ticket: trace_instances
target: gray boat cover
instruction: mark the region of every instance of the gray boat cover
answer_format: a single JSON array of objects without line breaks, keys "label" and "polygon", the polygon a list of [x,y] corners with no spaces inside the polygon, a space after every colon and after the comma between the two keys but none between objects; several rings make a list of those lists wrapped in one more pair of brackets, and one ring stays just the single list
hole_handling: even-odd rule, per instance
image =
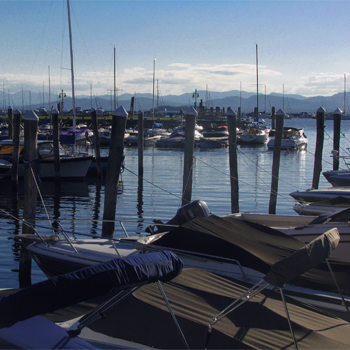
[{"label": "gray boat cover", "polygon": [[[202,270],[194,269],[184,269],[181,274],[171,281],[162,285],[169,302],[188,344],[191,349],[204,349],[208,325],[212,321],[213,317],[252,286],[236,279]],[[91,330],[113,337],[135,342],[135,348],[144,348],[141,344],[159,349],[180,349],[184,347],[180,336],[167,307],[156,284],[149,284],[142,287],[105,314],[106,318],[96,320],[88,326]],[[249,302],[244,304],[214,325],[208,349],[294,349],[294,347],[280,294],[273,290],[264,290]],[[286,296],[285,298],[299,349],[350,349],[350,324],[345,321]]]},{"label": "gray boat cover", "polygon": [[321,262],[328,258],[331,253],[338,245],[340,238],[339,231],[335,228],[328,231],[317,238],[286,258],[279,261],[273,265],[264,279],[267,282],[281,288],[285,286],[286,283],[316,266]]},{"label": "gray boat cover", "polygon": [[[184,250],[190,251],[194,254],[196,253],[213,255],[224,258],[236,259],[244,266],[260,272],[266,275],[274,264],[292,254],[305,246],[303,242],[272,228],[260,224],[242,221],[231,216],[220,217],[212,215],[208,217],[198,217],[167,233],[141,238],[135,247],[139,249],[148,249],[146,245],[161,247],[165,249]],[[335,284],[326,262],[321,263],[299,276],[290,281],[289,284],[319,290],[338,292]],[[337,259],[328,258],[337,282],[344,294],[350,294],[350,262]]]}]

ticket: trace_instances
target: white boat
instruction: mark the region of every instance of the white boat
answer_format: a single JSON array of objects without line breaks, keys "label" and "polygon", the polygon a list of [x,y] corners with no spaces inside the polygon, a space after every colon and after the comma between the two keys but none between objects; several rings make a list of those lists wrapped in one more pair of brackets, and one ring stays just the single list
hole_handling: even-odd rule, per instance
[{"label": "white boat", "polygon": [[[94,157],[88,154],[67,154],[67,153],[60,144],[59,153],[60,151],[60,175],[61,179],[78,180],[85,178]],[[55,171],[54,150],[53,141],[42,141],[38,140],[37,145],[37,151],[39,156],[37,160],[37,165],[39,170],[40,178],[45,179],[55,179]],[[2,149],[6,150],[7,155],[2,154],[2,158],[10,162],[12,158],[13,142],[12,140],[5,140],[0,142],[0,154]],[[18,177],[24,177],[24,166],[23,159],[20,155],[18,169]],[[11,171],[7,171],[6,176],[11,176]],[[20,149],[22,149],[24,144],[21,140]]]},{"label": "white boat", "polygon": [[[156,147],[161,148],[183,148],[185,144],[185,129],[177,129],[171,133],[170,136],[162,137],[158,140],[156,142]],[[204,136],[197,130],[195,130],[194,140],[195,142],[195,147],[199,147],[200,145],[200,139]]]},{"label": "white boat", "polygon": [[1,159],[0,157],[0,176],[4,176],[5,175],[11,170],[12,164],[12,163],[4,159]]},{"label": "white boat", "polygon": [[[99,132],[99,139],[100,145],[110,145],[110,143],[112,132],[112,128],[110,127],[103,127],[105,128],[100,128]],[[130,136],[130,133],[126,132],[124,134],[124,139]]]},{"label": "white boat", "polygon": [[[147,147],[155,146],[157,141],[163,137],[160,135],[153,135],[155,136],[150,135],[145,137],[144,138],[144,146]],[[124,141],[125,145],[134,146],[138,146],[138,135],[131,135],[126,137],[125,137]]]},{"label": "white boat", "polygon": [[350,208],[350,198],[337,197],[336,198],[329,200],[315,202],[305,203],[297,203],[293,206],[293,210],[300,215],[319,215],[327,213],[331,213],[343,209]]},{"label": "white boat", "polygon": [[[282,138],[281,149],[285,150],[289,150],[293,149],[298,150],[304,150],[307,148],[308,140],[305,134],[304,133],[304,129],[302,128],[287,127],[283,127],[283,133]],[[267,144],[268,149],[274,149],[275,138],[271,136]]]},{"label": "white boat", "polygon": [[265,123],[260,121],[261,122],[255,122],[248,124],[247,128],[240,134],[238,142],[242,143],[257,144],[266,144],[269,138],[269,129]]},{"label": "white boat", "polygon": [[[157,223],[158,231],[154,234],[142,237],[127,237],[123,239],[75,239],[65,240],[56,235],[49,237],[47,242],[38,241],[27,247],[35,262],[47,276],[52,276],[73,271],[84,266],[90,266],[120,256],[141,254],[148,251],[170,250],[176,253],[183,261],[187,268],[196,268],[224,275],[254,283],[265,275],[273,264],[288,256],[293,252],[305,246],[302,242],[279,231],[261,225],[248,223],[230,216],[222,217],[212,216],[202,202],[199,209],[191,205],[180,208],[176,217],[167,223],[168,227],[164,233],[164,225]],[[324,271],[325,265],[316,266],[309,274],[296,279],[286,286],[286,294],[306,300],[311,304],[342,312],[347,311],[342,304],[342,298],[337,293],[337,289],[329,279],[329,271]],[[347,281],[350,277],[350,263],[329,258],[330,265],[336,264],[333,271],[338,284],[345,295],[350,294],[350,288]],[[177,226],[179,222],[185,222],[181,225]],[[345,299],[350,304],[350,299]]]},{"label": "white boat", "polygon": [[159,123],[155,123],[154,121],[153,126],[153,128],[149,129],[146,130],[147,137],[148,136],[159,136],[163,137],[168,136],[171,134],[167,129],[165,129],[162,127],[163,125]]},{"label": "white boat", "polygon": [[318,202],[328,200],[333,200],[339,197],[346,199],[350,199],[350,187],[332,187],[324,189],[308,189],[304,191],[296,191],[288,194],[296,200],[301,203],[305,203]]},{"label": "white boat", "polygon": [[339,155],[339,151],[333,150],[332,153],[332,157],[337,158],[338,160],[342,159],[346,169],[332,170],[327,171],[322,173],[329,183],[331,183],[333,187],[339,186],[343,187],[344,186],[350,186],[350,167],[349,158],[350,160],[349,148],[347,148],[345,155],[341,156]]}]

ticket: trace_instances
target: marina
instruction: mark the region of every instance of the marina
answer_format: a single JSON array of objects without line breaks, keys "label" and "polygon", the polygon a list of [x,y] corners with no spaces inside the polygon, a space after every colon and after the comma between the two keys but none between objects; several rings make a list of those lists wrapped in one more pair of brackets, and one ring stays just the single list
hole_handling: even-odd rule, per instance
[{"label": "marina", "polygon": [[[181,205],[184,159],[183,149],[162,149],[154,147],[144,148],[144,169],[143,180],[138,177],[138,149],[134,147],[124,147],[125,158],[118,191],[116,214],[116,220],[122,220],[129,235],[143,235],[146,228],[156,219],[166,221],[172,218]],[[100,184],[94,176],[87,176],[83,182],[62,181],[60,189],[56,189],[53,181],[43,181],[41,191],[43,203],[38,202],[36,220],[46,226],[49,218],[58,219],[67,231],[73,230],[77,232],[100,235],[101,231],[104,206],[104,180]],[[216,215],[228,215],[231,209],[230,192],[229,159],[227,147],[217,149],[195,149],[192,192],[192,200],[200,199],[206,202],[211,212]],[[266,145],[256,145],[252,146],[238,145],[239,212],[268,213],[270,195],[273,152],[267,149]],[[299,190],[302,191],[311,188],[316,137],[316,122],[312,119],[303,119],[303,125],[309,140],[308,149],[303,151],[282,151],[281,157],[277,205],[277,214],[296,214],[293,209],[295,202],[289,193]],[[18,288],[19,242],[15,240],[15,236],[21,233],[21,224],[23,196],[23,181],[19,182],[18,196],[11,193],[11,182],[5,178],[1,182],[1,211],[0,215],[1,233],[0,249],[2,256],[0,283],[1,287]],[[333,148],[333,121],[326,121],[325,138],[323,153],[323,170],[332,169],[331,152]],[[34,262],[32,268],[32,283],[38,282],[46,278]],[[321,174],[319,188],[330,188],[329,183]],[[285,120],[285,125],[298,127],[300,119]],[[117,223],[114,237],[125,237],[124,232]],[[341,141],[341,147],[346,148],[349,143],[345,136]],[[344,121],[341,129],[346,130],[348,121]]]},{"label": "marina", "polygon": [[[7,205],[0,207],[1,216],[16,225],[3,230],[10,254],[9,259],[17,268],[10,269],[10,274],[17,277],[17,286],[2,288],[0,302],[0,347],[51,348],[58,342],[70,347],[123,348],[199,348],[200,340],[205,341],[205,348],[284,348],[292,344],[312,349],[319,346],[318,332],[325,340],[324,348],[344,347],[348,342],[347,337],[350,317],[349,278],[350,258],[347,253],[347,224],[348,210],[323,217],[316,217],[300,226],[290,213],[296,188],[309,188],[311,183],[317,187],[328,181],[321,173],[322,166],[333,167],[333,162],[323,161],[326,154],[333,160],[334,149],[340,150],[336,141],[339,133],[337,125],[323,125],[324,109],[317,110],[317,120],[310,120],[309,128],[303,123],[304,129],[310,136],[308,142],[317,146],[312,153],[308,147],[276,151],[282,136],[282,112],[277,112],[276,147],[272,153],[265,143],[243,145],[230,135],[227,148],[195,148],[196,111],[192,108],[187,111],[183,147],[132,147],[123,145],[127,113],[121,105],[113,115],[110,146],[101,150],[96,143],[96,160],[109,154],[106,176],[88,174],[79,181],[51,180],[40,177],[40,162],[36,161],[36,168],[25,166],[24,181],[16,186],[4,176],[0,179]],[[34,141],[38,118],[33,114],[24,116],[24,147],[23,162],[31,163],[38,153],[38,145]],[[140,330],[131,337],[129,324],[137,317],[168,334],[160,337]],[[276,154],[279,158],[279,193],[286,192],[274,202],[273,189],[277,190],[274,179]],[[321,322],[337,328],[338,339],[319,330]],[[227,116],[228,128],[236,138],[235,115],[230,109]],[[282,327],[283,337],[276,341],[271,335],[276,331],[276,320],[283,316]],[[269,215],[260,223],[246,213],[261,215],[268,210],[285,216]],[[263,304],[264,322],[257,324],[254,315],[260,312]],[[125,310],[129,310],[123,319],[123,328],[114,318]],[[172,325],[163,322],[171,316],[178,332],[173,335]],[[40,336],[35,328],[46,330],[48,336]],[[320,129],[327,141],[320,146]],[[247,328],[244,336],[236,338],[242,327]],[[289,221],[296,230],[285,230]],[[307,317],[295,317],[296,313],[306,313]],[[304,226],[313,227],[299,235]],[[18,132],[14,136],[13,149],[18,139]],[[240,323],[247,314],[246,327]],[[275,313],[283,307],[284,316]],[[257,343],[255,333],[262,333]],[[96,120],[92,121],[96,136]],[[275,301],[272,309],[265,307]],[[14,160],[11,170],[17,168]],[[275,211],[270,202],[277,204]],[[19,334],[29,334],[22,339]],[[82,191],[72,195],[80,187]],[[317,327],[311,320],[317,319]]]},{"label": "marina", "polygon": [[[300,49],[315,47],[334,47],[345,40],[336,25],[303,36],[305,19],[315,28],[315,19],[326,14],[345,22],[346,4],[283,4],[231,2],[204,3],[198,8],[190,1],[175,7],[171,2],[140,2],[136,7],[126,2],[75,2],[74,9],[70,0],[35,3],[29,0],[21,8],[9,1],[4,1],[8,39],[4,44],[12,59],[4,60],[0,124],[0,349],[296,349],[345,349],[350,347],[350,162],[349,114],[347,110],[346,59],[333,59],[328,50],[316,60],[304,55]],[[232,46],[232,28],[223,13],[236,13],[234,27],[248,14],[254,22],[264,17],[277,18],[277,7],[294,20],[280,31],[248,30]],[[148,19],[156,13],[163,30],[155,32]],[[266,54],[271,42],[279,42],[279,55]],[[25,49],[26,56],[16,54],[12,42]],[[216,50],[205,50],[212,46],[226,48],[218,59]],[[209,18],[220,22],[221,26],[203,26]],[[249,41],[255,43],[255,65],[252,60]],[[204,21],[191,20],[187,14],[194,13]],[[338,92],[342,69],[343,94]],[[31,21],[39,12],[43,21]],[[258,43],[262,52],[259,66]],[[180,41],[187,52],[178,49]],[[141,53],[135,56],[131,45]]]}]

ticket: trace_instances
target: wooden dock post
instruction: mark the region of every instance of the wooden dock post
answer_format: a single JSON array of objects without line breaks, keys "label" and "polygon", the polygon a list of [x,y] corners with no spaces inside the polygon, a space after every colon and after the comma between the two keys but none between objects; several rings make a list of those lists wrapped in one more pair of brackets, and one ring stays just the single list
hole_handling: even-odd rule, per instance
[{"label": "wooden dock post", "polygon": [[183,206],[191,202],[192,190],[192,185],[193,163],[194,146],[195,140],[195,128],[197,112],[192,106],[185,112],[186,118],[185,134],[184,157],[184,164],[183,183],[182,206]]},{"label": "wooden dock post", "polygon": [[276,129],[275,120],[275,107],[272,107],[271,112],[271,128],[272,130]]},{"label": "wooden dock post", "polygon": [[113,236],[115,225],[115,218],[117,195],[121,165],[124,159],[124,138],[127,118],[128,114],[124,107],[122,105],[112,113],[112,128],[108,160],[108,165],[105,184],[105,190],[104,209],[102,229],[102,237],[112,238]]},{"label": "wooden dock post", "polygon": [[237,114],[238,119],[237,121],[237,125],[240,130],[242,125],[241,114],[241,107],[238,107]]},{"label": "wooden dock post", "polygon": [[13,128],[13,155],[12,159],[11,176],[11,185],[13,192],[17,192],[18,186],[18,175],[19,157],[20,141],[21,115],[21,111],[17,110],[14,111]]},{"label": "wooden dock post", "polygon": [[[341,120],[342,112],[338,107],[334,112],[333,114],[334,118],[334,122],[333,141],[333,150],[337,151],[339,156],[340,144],[340,140]],[[339,157],[335,156],[333,158],[333,170],[339,170]]]},{"label": "wooden dock post", "polygon": [[180,113],[181,123],[181,128],[183,128],[183,111],[184,110],[180,109]]},{"label": "wooden dock post", "polygon": [[230,172],[231,194],[231,213],[239,213],[239,190],[238,177],[237,154],[237,135],[236,131],[237,125],[237,119],[236,121],[237,114],[230,107],[227,113],[227,120],[229,135],[229,156]]},{"label": "wooden dock post", "polygon": [[101,163],[100,146],[100,142],[98,130],[97,115],[96,109],[92,108],[91,113],[91,118],[93,133],[93,137],[94,143],[93,141],[95,151],[95,155],[97,172],[97,178],[101,179],[103,176],[102,168]]},{"label": "wooden dock post", "polygon": [[13,139],[13,108],[10,106],[9,105],[8,112],[8,139]]},{"label": "wooden dock post", "polygon": [[54,163],[55,179],[55,183],[59,183],[61,179],[60,174],[60,161],[59,140],[59,113],[57,109],[53,109],[52,112],[52,129],[53,137],[54,157]]},{"label": "wooden dock post", "polygon": [[[35,159],[37,159],[37,138],[38,122],[39,118],[32,110],[23,117],[24,125],[24,153],[23,157],[24,165],[24,192],[23,215],[23,220],[24,220],[34,225],[37,205],[37,189],[35,179]],[[19,267],[19,279],[21,288],[31,284],[31,257],[26,248],[29,243],[26,240],[22,240],[21,247]],[[23,223],[22,228],[22,234],[34,234],[33,228]]]},{"label": "wooden dock post", "polygon": [[316,119],[317,128],[316,143],[316,147],[314,159],[314,171],[313,175],[312,188],[314,189],[318,189],[319,182],[320,176],[322,169],[322,159],[324,139],[324,134],[325,114],[325,110],[322,106],[317,110]]},{"label": "wooden dock post", "polygon": [[142,179],[143,175],[143,169],[144,171],[143,162],[144,142],[144,114],[141,110],[138,114],[138,172],[139,178],[141,177]]},{"label": "wooden dock post", "polygon": [[[269,207],[269,214],[276,214],[277,197],[278,191],[279,168],[280,166],[280,155],[281,151],[282,137],[284,123],[285,113],[283,110],[279,109],[276,114],[276,124],[274,145],[273,154],[272,174],[271,187]],[[274,114],[274,107],[272,107],[273,111]]]}]

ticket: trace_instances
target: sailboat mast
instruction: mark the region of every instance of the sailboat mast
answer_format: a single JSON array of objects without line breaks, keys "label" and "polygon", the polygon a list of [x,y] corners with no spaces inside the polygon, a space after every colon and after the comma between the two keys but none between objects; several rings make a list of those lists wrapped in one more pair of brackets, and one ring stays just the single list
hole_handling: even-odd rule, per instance
[{"label": "sailboat mast", "polygon": [[75,99],[74,80],[74,73],[73,56],[72,37],[71,21],[70,12],[70,0],[67,0],[68,16],[69,32],[70,44],[70,48],[71,68],[71,72],[72,92],[72,96],[73,116],[73,130],[75,135],[75,129],[76,125],[75,116],[76,111],[75,110]]},{"label": "sailboat mast", "polygon": [[114,45],[114,109],[115,111],[117,107],[116,106],[116,50]]},{"label": "sailboat mast", "polygon": [[152,112],[153,118],[153,122],[154,120],[154,113],[155,109],[154,105],[155,103],[154,98],[155,100],[155,62],[156,58],[154,56],[153,72],[153,114]]},{"label": "sailboat mast", "polygon": [[343,111],[344,109],[343,113],[345,116],[346,104],[346,74],[344,74],[344,106]]},{"label": "sailboat mast", "polygon": [[259,87],[258,70],[258,46],[256,43],[256,71],[257,87],[257,111],[259,114]]}]

